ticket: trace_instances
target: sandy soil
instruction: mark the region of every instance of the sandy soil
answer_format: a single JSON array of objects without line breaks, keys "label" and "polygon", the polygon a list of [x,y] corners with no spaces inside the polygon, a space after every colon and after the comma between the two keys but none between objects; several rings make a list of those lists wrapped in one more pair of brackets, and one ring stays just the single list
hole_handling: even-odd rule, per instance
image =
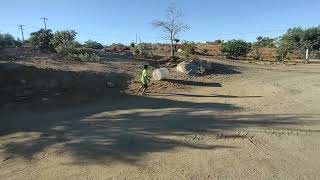
[{"label": "sandy soil", "polygon": [[[162,88],[154,82],[147,96],[140,96],[129,90],[129,94],[124,93],[102,98],[98,101],[94,101],[39,111],[25,109],[13,111],[6,109],[1,109],[0,134],[0,179],[145,179],[320,179],[320,64],[315,64],[288,66],[264,66],[212,60],[220,66],[230,69],[227,74],[219,73],[215,75],[180,80],[176,78],[168,82],[184,88]],[[129,87],[136,88],[133,83]]]}]

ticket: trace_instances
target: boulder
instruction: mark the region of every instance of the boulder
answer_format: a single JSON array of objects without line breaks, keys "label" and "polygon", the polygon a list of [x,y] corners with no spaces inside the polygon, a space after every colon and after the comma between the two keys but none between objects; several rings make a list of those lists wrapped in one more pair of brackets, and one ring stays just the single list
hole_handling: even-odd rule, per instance
[{"label": "boulder", "polygon": [[184,51],[180,48],[176,51],[179,53],[183,53]]},{"label": "boulder", "polygon": [[202,74],[209,71],[213,70],[213,66],[212,63],[208,62],[204,60],[194,60],[192,61],[188,61],[190,62],[185,61],[177,65],[176,70],[182,73],[190,75]]},{"label": "boulder", "polygon": [[159,82],[159,80],[168,79],[170,74],[169,73],[168,69],[166,68],[159,68],[161,69],[157,69],[153,71],[152,75],[154,80],[158,80]]}]

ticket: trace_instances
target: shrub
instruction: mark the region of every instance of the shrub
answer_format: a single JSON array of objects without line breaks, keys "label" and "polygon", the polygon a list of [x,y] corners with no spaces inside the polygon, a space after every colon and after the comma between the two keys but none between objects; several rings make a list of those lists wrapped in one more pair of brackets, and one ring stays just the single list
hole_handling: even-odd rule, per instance
[{"label": "shrub", "polygon": [[82,61],[89,62],[97,62],[101,60],[101,57],[97,55],[94,53],[90,54],[86,52],[84,53],[82,53],[76,56]]},{"label": "shrub", "polygon": [[54,48],[66,49],[71,48],[75,46],[75,39],[77,32],[76,32],[73,30],[67,30],[63,31],[58,31],[54,33],[50,43]]},{"label": "shrub", "polygon": [[239,57],[244,56],[248,53],[249,49],[249,44],[242,40],[232,40],[221,44],[221,51],[225,54],[227,58],[235,59],[239,59]]},{"label": "shrub", "polygon": [[64,48],[61,46],[60,46],[56,48],[56,51],[60,54],[68,55],[71,54],[76,54],[76,55],[85,53],[86,51],[82,48],[78,48],[72,47]]},{"label": "shrub", "polygon": [[185,60],[194,60],[198,58],[196,54],[197,53],[196,51],[197,47],[196,47],[195,43],[189,42],[186,41],[182,43],[181,47],[182,51],[178,54],[182,55]]},{"label": "shrub", "polygon": [[214,41],[214,44],[219,44],[223,43],[223,41],[219,39],[218,39]]},{"label": "shrub", "polygon": [[49,42],[52,40],[53,36],[52,31],[50,29],[44,30],[46,29],[40,29],[40,30],[36,32],[32,32],[30,37],[29,40],[32,45],[37,48],[43,50],[53,50],[53,47],[51,43]]},{"label": "shrub", "polygon": [[254,46],[262,48],[273,48],[277,47],[275,45],[275,39],[274,39],[267,37],[258,36],[256,39],[257,39],[257,41],[253,43],[253,47]]},{"label": "shrub", "polygon": [[0,34],[0,48],[8,47],[12,47],[18,44],[17,40],[16,42],[13,36],[9,34]]},{"label": "shrub", "polygon": [[201,50],[201,54],[207,55],[209,51],[209,50],[205,48]]},{"label": "shrub", "polygon": [[122,52],[128,50],[130,50],[130,48],[124,45],[119,43],[120,44],[116,44],[114,43],[108,48],[113,52]]},{"label": "shrub", "polygon": [[84,47],[94,49],[103,49],[104,48],[102,44],[95,41],[89,40],[84,43]]},{"label": "shrub", "polygon": [[261,48],[256,46],[253,46],[251,50],[251,54],[254,60],[261,60],[262,52],[261,53]]}]

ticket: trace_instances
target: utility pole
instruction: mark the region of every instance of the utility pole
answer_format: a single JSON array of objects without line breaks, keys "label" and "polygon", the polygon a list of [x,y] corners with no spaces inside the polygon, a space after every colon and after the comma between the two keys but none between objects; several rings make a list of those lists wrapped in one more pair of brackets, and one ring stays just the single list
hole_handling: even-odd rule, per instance
[{"label": "utility pole", "polygon": [[24,34],[23,29],[24,31],[23,26],[25,25],[18,25],[19,29],[21,30],[22,40],[24,43]]},{"label": "utility pole", "polygon": [[136,32],[136,39],[135,44],[137,44],[137,43],[138,39],[137,41],[138,37]]},{"label": "utility pole", "polygon": [[39,18],[43,20],[44,24],[45,31],[47,29],[46,22],[48,19],[49,18],[43,17],[41,18]]}]

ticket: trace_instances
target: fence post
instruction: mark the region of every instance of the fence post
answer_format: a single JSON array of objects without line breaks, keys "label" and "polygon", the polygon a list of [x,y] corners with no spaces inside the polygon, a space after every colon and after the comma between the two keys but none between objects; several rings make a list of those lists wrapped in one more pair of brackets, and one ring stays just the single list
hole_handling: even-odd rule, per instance
[{"label": "fence post", "polygon": [[305,59],[306,63],[308,63],[309,57],[309,49],[306,49]]}]

